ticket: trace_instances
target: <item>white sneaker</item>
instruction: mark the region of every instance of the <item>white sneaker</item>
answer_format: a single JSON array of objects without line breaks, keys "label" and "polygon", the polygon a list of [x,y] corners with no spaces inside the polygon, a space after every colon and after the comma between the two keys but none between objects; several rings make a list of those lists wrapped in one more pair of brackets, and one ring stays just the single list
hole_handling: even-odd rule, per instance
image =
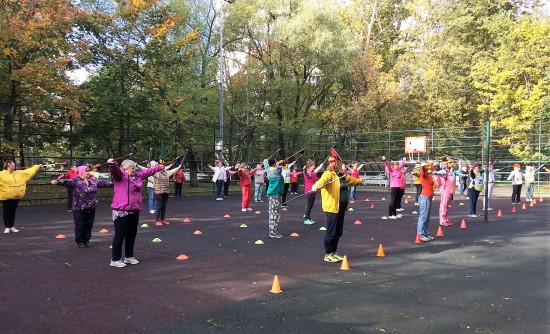
[{"label": "white sneaker", "polygon": [[389,216],[388,219],[397,219],[397,217],[395,216]]},{"label": "white sneaker", "polygon": [[155,214],[155,210],[150,210],[150,214]]},{"label": "white sneaker", "polygon": [[473,218],[478,217],[476,214],[470,214],[467,216]]},{"label": "white sneaker", "polygon": [[399,218],[403,218],[403,215],[401,214],[397,214],[396,217]]},{"label": "white sneaker", "polygon": [[10,231],[15,233],[20,231],[14,227],[12,227],[11,226]]},{"label": "white sneaker", "polygon": [[241,208],[243,209],[240,211],[245,212],[248,210],[246,208]]},{"label": "white sneaker", "polygon": [[122,268],[126,266],[126,265],[123,261],[117,260],[119,261],[115,261],[111,260],[110,265],[112,267]]},{"label": "white sneaker", "polygon": [[223,201],[223,198],[216,198],[217,201]]},{"label": "white sneaker", "polygon": [[135,265],[141,263],[134,257],[126,257],[123,262],[126,264],[130,264]]},{"label": "white sneaker", "polygon": [[252,208],[248,207],[250,208],[246,208],[246,211],[252,211]]},{"label": "white sneaker", "polygon": [[6,228],[4,232],[5,234],[10,233],[10,228]]},{"label": "white sneaker", "polygon": [[404,209],[403,208],[400,208],[396,209],[396,211],[404,211]]}]

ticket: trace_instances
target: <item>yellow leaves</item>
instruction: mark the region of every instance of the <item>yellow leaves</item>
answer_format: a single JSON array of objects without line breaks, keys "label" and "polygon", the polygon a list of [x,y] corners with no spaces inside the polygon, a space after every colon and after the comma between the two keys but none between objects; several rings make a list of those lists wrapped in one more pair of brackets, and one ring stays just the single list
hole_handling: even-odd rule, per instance
[{"label": "yellow leaves", "polygon": [[16,50],[12,48],[6,47],[7,48],[3,48],[3,50],[2,50],[5,57],[9,58],[13,58],[17,56],[17,52]]}]

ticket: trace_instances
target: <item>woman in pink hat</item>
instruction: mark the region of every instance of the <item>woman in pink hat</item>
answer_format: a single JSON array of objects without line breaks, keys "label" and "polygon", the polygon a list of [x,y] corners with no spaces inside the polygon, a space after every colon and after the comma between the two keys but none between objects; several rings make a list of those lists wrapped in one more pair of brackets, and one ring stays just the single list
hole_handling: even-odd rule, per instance
[{"label": "woman in pink hat", "polygon": [[513,205],[517,204],[521,204],[521,200],[520,198],[522,185],[524,180],[524,175],[525,171],[521,170],[521,164],[517,163],[513,165],[514,169],[513,170],[508,177],[507,180],[511,180],[513,189],[512,194],[511,200]]}]

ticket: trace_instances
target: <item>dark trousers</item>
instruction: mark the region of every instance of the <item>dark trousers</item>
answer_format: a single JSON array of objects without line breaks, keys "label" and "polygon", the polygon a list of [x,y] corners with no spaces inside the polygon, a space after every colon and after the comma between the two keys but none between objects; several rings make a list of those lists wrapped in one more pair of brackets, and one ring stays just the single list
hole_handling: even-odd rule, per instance
[{"label": "dark trousers", "polygon": [[296,182],[292,182],[291,185],[291,192],[293,193],[297,193],[298,191],[298,183]]},{"label": "dark trousers", "polygon": [[401,202],[405,192],[405,189],[401,188],[399,188],[399,193],[398,191],[397,197],[398,197],[396,201],[396,209],[398,209],[402,208],[401,206]]},{"label": "dark trousers", "polygon": [[224,196],[229,196],[229,192],[230,180],[228,180],[224,182],[223,187]]},{"label": "dark trousers", "polygon": [[339,209],[338,213],[333,213],[327,212],[327,230],[325,234],[324,241],[325,253],[330,254],[336,252],[337,250],[339,240],[343,233],[343,229],[344,219],[348,204],[348,202],[339,202]]},{"label": "dark trousers", "polygon": [[73,194],[73,189],[72,187],[68,187],[67,190],[68,197],[67,204],[67,210],[72,210]]},{"label": "dark trousers", "polygon": [[224,181],[222,180],[216,180],[216,198],[221,198],[222,196],[222,192],[224,185]]},{"label": "dark trousers", "polygon": [[175,197],[177,198],[181,198],[182,194],[182,187],[183,183],[181,183],[175,182]]},{"label": "dark trousers", "polygon": [[165,218],[165,213],[168,199],[169,195],[168,193],[165,193],[161,194],[155,194],[156,202],[157,202],[156,219],[158,221],[163,221]]},{"label": "dark trousers", "polygon": [[283,192],[282,199],[281,203],[285,203],[283,204],[286,205],[286,198],[289,188],[290,184],[288,183],[284,183],[284,190]]},{"label": "dark trousers", "polygon": [[134,257],[133,252],[135,241],[137,234],[137,230],[139,218],[139,211],[125,216],[117,218],[114,222],[115,229],[115,233],[112,244],[112,260],[117,261],[121,259],[122,253],[122,244],[125,243],[125,257]]},{"label": "dark trousers", "polygon": [[475,188],[471,187],[472,188],[468,188],[469,204],[469,214],[476,214],[477,203],[480,192],[481,191],[476,190]]},{"label": "dark trousers", "polygon": [[415,203],[418,203],[419,197],[421,193],[422,189],[422,185],[420,184],[415,184],[416,191],[415,198]]},{"label": "dark trousers", "polygon": [[73,211],[74,222],[75,226],[74,231],[75,229],[75,243],[85,243],[89,242],[91,238],[92,230],[95,219],[95,210],[91,211]]},{"label": "dark trousers", "polygon": [[402,188],[394,187],[391,189],[390,195],[391,194],[389,206],[389,216],[395,216],[396,214],[396,210],[398,207],[399,193],[401,189]]},{"label": "dark trousers", "polygon": [[522,186],[521,184],[519,185],[513,185],[513,190],[511,200],[514,203],[521,203],[521,199],[520,198]]},{"label": "dark trousers", "polygon": [[306,204],[305,209],[304,218],[309,219],[310,219],[310,216],[312,208],[313,207],[316,196],[316,194],[317,193],[313,192],[306,195]]},{"label": "dark trousers", "polygon": [[14,227],[15,216],[19,201],[19,199],[11,199],[9,200],[4,200],[2,201],[3,211],[3,219],[5,227],[8,228]]}]

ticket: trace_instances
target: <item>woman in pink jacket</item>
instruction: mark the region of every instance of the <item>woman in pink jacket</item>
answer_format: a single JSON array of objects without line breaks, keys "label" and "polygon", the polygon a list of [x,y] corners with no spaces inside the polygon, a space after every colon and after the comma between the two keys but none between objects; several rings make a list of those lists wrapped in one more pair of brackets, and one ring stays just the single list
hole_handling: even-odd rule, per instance
[{"label": "woman in pink jacket", "polygon": [[303,218],[305,218],[304,223],[306,225],[311,225],[317,223],[310,218],[311,211],[315,201],[316,193],[311,191],[313,185],[318,179],[317,175],[323,166],[321,163],[316,169],[314,160],[308,160],[303,168],[304,172],[304,191],[307,195],[306,196],[306,201],[305,212]]},{"label": "woman in pink jacket", "polygon": [[381,159],[384,163],[386,169],[390,176],[390,181],[391,197],[389,205],[389,219],[394,219],[401,218],[401,216],[398,217],[396,214],[396,210],[399,206],[399,195],[401,191],[403,174],[401,172],[401,168],[403,167],[406,157],[399,161],[393,161],[392,166],[386,161],[386,157],[382,155]]},{"label": "woman in pink jacket", "polygon": [[[112,259],[109,266],[120,268],[124,267],[128,264],[138,264],[139,262],[133,255],[134,244],[136,238],[139,219],[139,213],[142,208],[142,188],[143,180],[161,170],[163,166],[159,164],[151,168],[145,169],[139,172],[135,171],[137,164],[131,160],[124,160],[119,166],[113,158],[107,161],[110,170],[114,185],[114,192],[111,207],[115,230],[112,245]],[[122,246],[123,242],[125,245],[125,259],[121,261]]]}]

